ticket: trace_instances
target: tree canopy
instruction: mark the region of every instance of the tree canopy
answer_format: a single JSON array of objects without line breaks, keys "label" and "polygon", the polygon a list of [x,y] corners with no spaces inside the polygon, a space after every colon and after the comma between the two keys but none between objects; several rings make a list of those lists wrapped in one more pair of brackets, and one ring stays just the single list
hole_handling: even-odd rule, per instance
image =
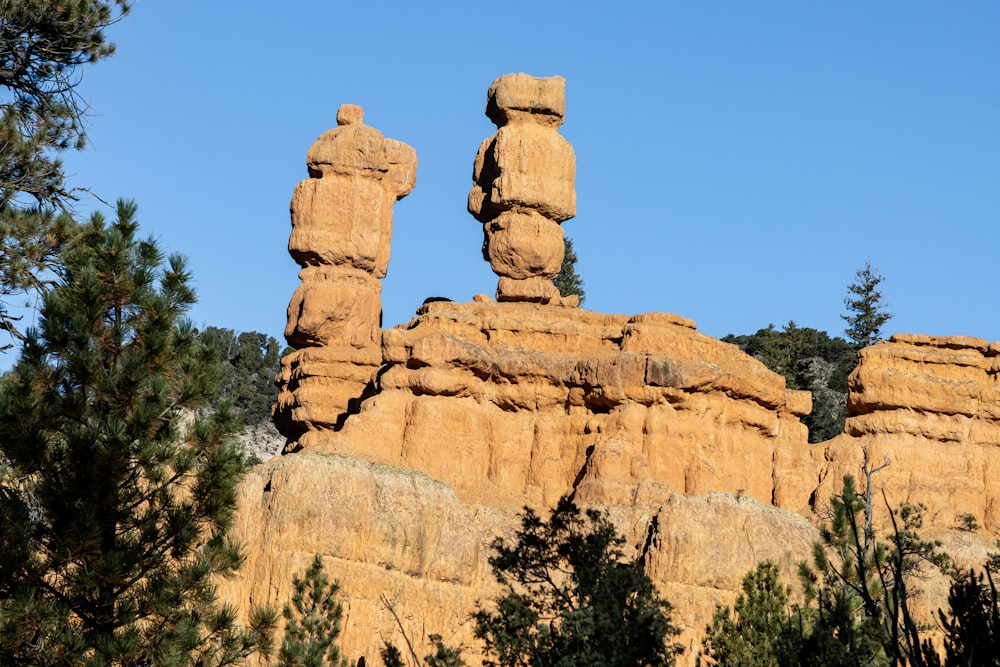
[{"label": "tree canopy", "polygon": [[[228,536],[244,461],[230,436],[234,426],[225,408],[198,415],[218,380],[218,360],[183,316],[195,299],[183,259],[175,254],[166,261],[154,242],[137,238],[136,205],[119,201],[116,220],[109,225],[97,214],[80,230],[65,255],[65,270],[59,284],[45,294],[38,328],[29,329],[16,367],[0,383],[0,452],[5,469],[0,489],[0,664],[133,665],[222,665],[238,663],[266,641],[273,614],[255,613],[249,630],[236,625],[234,611],[216,600],[213,577],[231,575],[242,562],[239,548]],[[195,410],[192,422],[186,423],[185,410]]]},{"label": "tree canopy", "polygon": [[825,332],[806,327],[800,327],[792,320],[779,330],[773,324],[750,335],[727,335],[720,340],[734,344],[784,377],[788,388],[811,391],[813,398],[813,410],[802,420],[809,427],[809,442],[822,442],[842,433],[846,417],[847,391],[847,377],[857,365],[857,350],[841,337],[831,337]]},{"label": "tree canopy", "polygon": [[623,540],[604,513],[594,510],[581,511],[568,497],[562,497],[546,522],[526,507],[513,545],[499,539],[493,543],[495,554],[489,559],[493,572],[504,592],[492,609],[482,609],[474,615],[476,636],[484,641],[487,658],[484,664],[506,667],[541,667],[572,664],[581,667],[628,667],[672,665],[679,648],[670,642],[677,631],[670,621],[670,605],[660,597],[639,561],[624,558]]},{"label": "tree canopy", "polygon": [[77,195],[66,183],[59,154],[68,149],[80,149],[87,143],[84,128],[88,108],[77,92],[82,66],[110,56],[115,47],[105,39],[105,30],[130,10],[127,0],[53,2],[49,0],[0,0],[0,242],[0,328],[15,338],[23,338],[16,314],[10,311],[12,301],[52,283],[58,264],[58,254],[75,227],[67,209]]},{"label": "tree canopy", "polygon": [[209,326],[201,333],[203,340],[214,348],[220,360],[220,379],[218,391],[213,398],[213,402],[226,402],[232,405],[234,415],[241,426],[252,426],[271,419],[271,408],[278,395],[275,379],[280,369],[281,347],[274,337],[258,332],[236,332],[232,329]]},{"label": "tree canopy", "polygon": [[578,260],[572,241],[569,237],[564,236],[564,256],[560,271],[553,281],[559,292],[560,296],[568,296],[575,295],[579,296],[581,305],[585,300],[584,282],[576,270],[576,264]]}]

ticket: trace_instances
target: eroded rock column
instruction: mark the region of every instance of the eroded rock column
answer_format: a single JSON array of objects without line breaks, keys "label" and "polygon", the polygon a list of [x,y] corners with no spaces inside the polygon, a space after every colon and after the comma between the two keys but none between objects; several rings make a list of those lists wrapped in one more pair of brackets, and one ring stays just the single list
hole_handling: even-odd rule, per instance
[{"label": "eroded rock column", "polygon": [[538,78],[525,74],[508,74],[495,80],[489,89],[486,113],[499,130],[482,143],[476,157],[468,207],[473,216],[484,224],[484,257],[499,276],[497,300],[577,305],[578,297],[561,298],[552,280],[559,273],[564,253],[563,231],[559,223],[576,216],[575,156],[571,145],[558,132],[565,116],[565,80],[561,77]]},{"label": "eroded rock column", "polygon": [[320,136],[307,153],[307,166],[310,177],[297,185],[290,204],[292,228],[288,251],[300,266],[300,285],[289,302],[285,340],[298,350],[283,358],[278,383],[280,391],[274,410],[275,422],[282,434],[293,441],[306,431],[338,428],[354,402],[359,401],[381,363],[381,279],[386,275],[389,260],[393,205],[414,188],[417,163],[416,151],[404,143],[390,139],[363,123],[363,108],[344,104],[337,113],[338,126]]}]

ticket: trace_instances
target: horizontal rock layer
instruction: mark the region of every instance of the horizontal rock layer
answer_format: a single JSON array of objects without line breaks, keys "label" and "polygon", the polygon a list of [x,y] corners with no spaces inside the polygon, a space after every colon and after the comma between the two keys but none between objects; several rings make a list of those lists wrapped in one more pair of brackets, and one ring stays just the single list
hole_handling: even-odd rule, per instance
[{"label": "horizontal rock layer", "polygon": [[[955,533],[956,514],[968,512],[996,531],[1000,430],[995,420],[997,346],[973,339],[899,335],[861,352],[861,363],[852,378],[846,434],[813,446],[799,418],[811,409],[809,393],[786,390],[783,379],[734,347],[697,332],[691,321],[671,314],[605,315],[577,309],[483,300],[472,303],[430,302],[410,324],[381,332],[381,364],[357,410],[338,426],[319,419],[287,449],[293,452],[254,469],[241,489],[239,536],[247,542],[248,566],[241,580],[228,584],[234,600],[281,602],[288,596],[291,578],[318,552],[341,583],[347,612],[341,644],[349,657],[376,660],[382,641],[402,642],[400,623],[421,656],[430,650],[425,635],[439,632],[448,643],[475,646],[468,614],[497,592],[487,562],[492,538],[513,535],[522,505],[543,509],[569,491],[582,506],[605,508],[673,607],[686,651],[678,664],[693,665],[701,635],[717,604],[733,602],[743,575],[762,559],[775,560],[790,579],[798,562],[807,559],[829,496],[839,490],[843,474],[858,475],[865,450],[872,465],[891,464],[874,477],[892,504],[921,501],[928,506],[925,535],[942,539],[971,565],[993,544],[989,534]],[[300,375],[308,405],[295,408],[320,414],[326,394],[346,385],[336,380],[337,357],[326,382]],[[928,614],[945,601],[946,581],[927,580],[919,606]],[[321,347],[295,353],[315,356]],[[477,665],[475,648],[467,656]]]}]

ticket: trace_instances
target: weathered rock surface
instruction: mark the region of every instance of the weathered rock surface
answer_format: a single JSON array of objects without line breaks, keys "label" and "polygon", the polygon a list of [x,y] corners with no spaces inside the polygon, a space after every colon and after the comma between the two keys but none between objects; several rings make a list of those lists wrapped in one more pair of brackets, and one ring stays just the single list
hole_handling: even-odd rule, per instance
[{"label": "weathered rock surface", "polygon": [[[337,113],[338,126],[320,136],[309,150],[306,163],[310,177],[297,185],[290,205],[292,228],[288,251],[303,268],[299,275],[302,282],[290,301],[285,337],[299,351],[283,358],[279,383],[281,390],[274,412],[276,426],[287,438],[294,438],[314,424],[335,425],[361,397],[380,365],[381,285],[378,279],[386,275],[389,260],[393,205],[414,188],[417,162],[415,151],[404,143],[386,138],[363,122],[363,110],[357,105],[343,105]],[[324,397],[317,403],[312,398],[317,391]]]},{"label": "weathered rock surface", "polygon": [[[318,552],[342,586],[346,615],[341,645],[348,656],[375,659],[384,640],[401,644],[400,625],[423,655],[428,634],[440,633],[449,644],[474,645],[468,614],[497,591],[486,561],[494,536],[512,536],[523,505],[543,510],[569,492],[581,506],[605,508],[669,601],[687,651],[679,664],[694,664],[698,640],[717,603],[732,603],[744,574],[765,558],[777,562],[788,576],[811,552],[817,517],[846,474],[860,476],[862,459],[884,467],[874,478],[891,504],[926,503],[928,536],[940,538],[969,565],[981,559],[990,535],[954,532],[958,514],[972,515],[990,531],[1000,530],[1000,385],[1000,344],[969,338],[901,335],[862,351],[860,365],[851,378],[846,433],[813,446],[800,419],[812,407],[809,392],[786,390],[784,379],[735,347],[699,333],[692,322],[674,314],[606,315],[567,307],[551,282],[563,258],[562,222],[575,214],[575,157],[558,131],[565,113],[564,80],[516,74],[498,78],[490,89],[486,112],[499,129],[478,152],[468,209],[485,225],[484,255],[499,276],[497,301],[478,294],[471,303],[429,302],[407,326],[379,329],[380,282],[387,268],[393,203],[413,188],[416,160],[411,148],[363,125],[360,107],[342,106],[337,128],[323,135],[308,152],[309,174],[293,195],[291,253],[302,266],[300,286],[289,304],[286,338],[299,349],[283,359],[275,421],[288,440],[284,455],[255,468],[241,488],[237,535],[247,544],[248,563],[240,580],[227,583],[229,596],[243,604],[284,602],[293,578]],[[928,612],[943,601],[944,585],[934,580],[920,602]]]},{"label": "weathered rock surface", "polygon": [[[806,510],[812,485],[797,470],[809,461],[806,430],[798,418],[810,410],[808,393],[786,390],[783,379],[733,346],[698,333],[691,321],[670,314],[608,315],[554,306],[483,301],[469,303],[429,302],[410,324],[382,332],[382,365],[371,395],[340,425],[314,420],[290,448],[298,450],[256,469],[241,491],[240,536],[246,541],[249,560],[244,581],[232,590],[242,600],[277,601],[287,595],[293,572],[303,570],[314,552],[322,554],[341,583],[349,606],[343,644],[349,655],[374,657],[382,639],[401,641],[385,600],[398,612],[411,639],[422,641],[430,631],[467,644],[473,642],[467,615],[496,591],[486,561],[493,536],[512,534],[525,503],[542,510],[570,491],[580,504],[607,508],[672,603],[690,653],[717,602],[731,602],[745,572],[763,557],[791,566],[807,556],[816,531],[802,516],[767,506],[778,502]],[[333,384],[296,388],[316,414]]]},{"label": "weathered rock surface", "polygon": [[807,433],[799,418],[811,409],[808,393],[785,390],[783,379],[734,347],[698,333],[689,320],[665,314],[630,317],[537,305],[431,302],[409,326],[383,331],[383,361],[374,395],[336,431],[329,427],[311,429],[298,439],[297,446],[316,452],[335,452],[420,471],[449,485],[464,500],[517,508],[525,503],[546,506],[577,485],[593,486],[593,502],[626,503],[638,483],[652,479],[688,495],[722,490],[801,509],[807,508],[809,485],[796,486],[786,473],[800,463],[792,443],[806,443]]},{"label": "weathered rock surface", "polygon": [[[241,490],[240,536],[247,541],[248,570],[229,590],[235,599],[277,602],[287,597],[292,574],[305,568],[313,553],[321,553],[343,586],[347,615],[342,645],[349,656],[374,658],[382,641],[402,642],[392,608],[420,653],[427,651],[426,634],[441,633],[449,643],[474,646],[468,614],[497,592],[486,561],[493,536],[512,536],[522,505],[543,509],[569,491],[582,506],[602,507],[609,513],[673,607],[686,653],[679,663],[692,665],[704,627],[718,603],[732,603],[744,574],[762,559],[774,560],[790,578],[798,562],[808,559],[826,499],[839,489],[843,473],[859,476],[863,450],[873,464],[891,463],[874,478],[892,504],[923,501],[928,507],[925,536],[940,539],[964,566],[981,562],[993,539],[986,533],[956,531],[956,513],[970,513],[995,532],[1000,431],[996,423],[996,346],[973,339],[899,335],[861,352],[861,364],[850,380],[850,416],[844,436],[813,446],[798,418],[810,409],[808,393],[786,390],[782,379],[733,346],[698,333],[690,321],[668,314],[624,316],[524,303],[495,303],[483,298],[471,303],[430,302],[410,324],[382,332],[382,366],[372,395],[342,425],[311,428],[291,447],[297,450],[256,469]],[[916,609],[928,615],[944,602],[948,583],[940,577],[923,580]],[[316,387],[312,402],[323,403],[322,389]]]},{"label": "weathered rock surface", "polygon": [[[292,576],[303,571],[317,552],[341,585],[346,614],[340,644],[346,656],[376,661],[383,642],[405,645],[394,611],[420,656],[430,651],[425,634],[440,633],[449,644],[473,644],[469,614],[498,592],[486,561],[494,535],[511,536],[519,521],[515,509],[461,501],[451,488],[420,473],[340,455],[304,451],[276,459],[253,470],[241,488],[239,534],[246,542],[248,557],[240,580],[226,583],[226,594],[251,603],[280,601],[288,597]],[[674,621],[682,631],[679,641],[693,659],[702,627],[717,603],[731,603],[744,573],[760,559],[772,559],[790,573],[798,559],[805,557],[817,532],[805,518],[727,494],[686,497],[665,487],[649,493],[645,501],[606,507],[626,535],[634,554],[643,556],[651,573],[675,607]],[[478,664],[476,650],[467,652],[471,664]]]},{"label": "weathered rock surface", "polygon": [[484,257],[499,276],[497,298],[501,301],[522,301],[561,304],[559,293],[551,281],[559,272],[564,254],[563,231],[559,223],[576,216],[575,155],[571,146],[558,132],[565,115],[565,80],[561,77],[536,78],[523,73],[506,75],[497,79],[489,89],[486,114],[499,129],[482,143],[475,158],[472,189],[469,194],[468,209],[484,226]]},{"label": "weathered rock surface", "polygon": [[816,497],[826,498],[846,473],[858,475],[863,449],[875,466],[888,460],[889,466],[875,477],[891,503],[923,503],[927,508],[925,524],[940,527],[956,527],[959,514],[971,514],[989,531],[1000,529],[1000,344],[963,336],[950,337],[898,334],[860,352],[860,364],[849,380],[848,417],[843,435],[823,444],[825,460],[830,461],[823,469],[824,478]]}]

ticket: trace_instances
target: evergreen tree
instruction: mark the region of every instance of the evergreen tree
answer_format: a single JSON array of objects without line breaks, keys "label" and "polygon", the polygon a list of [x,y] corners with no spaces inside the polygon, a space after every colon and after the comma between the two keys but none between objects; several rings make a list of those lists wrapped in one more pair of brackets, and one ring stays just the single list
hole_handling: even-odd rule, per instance
[{"label": "evergreen tree", "polygon": [[[821,528],[821,541],[815,545],[813,565],[801,564],[799,573],[804,595],[803,606],[787,609],[789,590],[777,582],[777,570],[771,564],[762,564],[744,580],[744,591],[733,609],[719,608],[704,642],[705,658],[713,665],[807,665],[819,667],[859,667],[901,665],[936,667],[941,664],[935,648],[920,634],[924,631],[911,614],[911,581],[925,565],[951,571],[952,565],[937,543],[920,538],[921,515],[919,509],[905,506],[889,512],[888,541],[880,541],[873,517],[872,476],[885,466],[871,468],[864,459],[864,489],[859,491],[853,478],[846,475],[842,491],[831,498],[831,521]],[[995,593],[986,589],[981,585],[953,588],[953,597],[965,611],[957,624],[942,612],[942,623],[963,656],[967,657],[970,637],[985,637],[976,649],[981,657],[991,650],[988,618],[995,608]],[[949,661],[947,665],[992,663]]]},{"label": "evergreen tree", "polygon": [[49,0],[0,0],[0,240],[4,244],[0,259],[0,328],[17,338],[24,338],[17,325],[17,316],[7,310],[11,298],[40,290],[51,280],[61,246],[66,243],[75,226],[64,208],[76,197],[64,181],[63,167],[57,155],[63,150],[81,148],[85,145],[84,120],[88,107],[76,92],[82,66],[110,56],[115,48],[105,40],[104,31],[129,11],[127,0],[76,0],[68,3]]},{"label": "evergreen tree", "polygon": [[231,329],[207,327],[202,335],[203,339],[215,348],[221,359],[221,378],[218,391],[212,403],[223,401],[231,403],[236,417],[242,426],[252,426],[271,419],[271,408],[277,397],[276,377],[280,369],[281,348],[276,338],[257,332],[245,332],[237,333]]},{"label": "evergreen tree", "polygon": [[234,610],[218,602],[212,579],[232,575],[243,560],[238,546],[229,537],[243,461],[230,437],[233,425],[225,408],[183,424],[181,410],[202,407],[217,381],[218,361],[183,316],[195,299],[182,257],[172,255],[166,263],[155,242],[137,239],[136,205],[119,201],[116,221],[109,225],[95,214],[66,251],[64,279],[45,295],[38,329],[29,329],[17,366],[0,384],[0,451],[9,469],[0,488],[0,664],[77,665],[235,665],[259,647],[266,648],[274,612],[254,611],[249,630],[236,626]]},{"label": "evergreen tree", "polygon": [[742,350],[758,359],[772,370],[784,376],[787,388],[811,391],[813,400],[813,410],[803,420],[809,429],[809,441],[814,443],[825,441],[842,433],[846,417],[847,377],[857,364],[857,350],[841,337],[832,338],[825,332],[806,327],[800,327],[793,321],[789,321],[780,331],[772,324],[754,334],[737,336],[730,334],[720,340],[735,344]]},{"label": "evergreen tree", "polygon": [[348,661],[341,657],[339,648],[335,642],[340,633],[343,608],[336,597],[339,592],[339,584],[335,581],[330,583],[325,573],[321,557],[317,554],[301,579],[297,575],[293,579],[294,590],[290,604],[284,605],[283,614],[286,622],[283,642],[278,655],[278,667],[323,667],[327,665],[338,667],[346,667]]},{"label": "evergreen tree", "polygon": [[703,656],[709,658],[710,663],[722,667],[768,667],[797,665],[801,633],[797,632],[801,618],[789,610],[790,588],[778,582],[779,570],[775,564],[764,561],[745,576],[742,584],[743,592],[738,597],[733,607],[718,607],[703,642]]},{"label": "evergreen tree", "polygon": [[883,293],[877,288],[885,279],[868,260],[864,266],[856,272],[856,280],[848,286],[848,294],[843,301],[848,313],[840,316],[848,323],[844,331],[858,349],[869,346],[880,340],[882,327],[893,315],[885,310],[886,305],[883,301]]},{"label": "evergreen tree", "polygon": [[873,516],[873,475],[888,465],[869,467],[866,453],[863,469],[866,487],[859,492],[852,476],[845,476],[842,492],[831,498],[832,520],[820,530],[822,542],[815,546],[813,569],[803,565],[800,572],[807,600],[816,600],[818,615],[804,653],[807,664],[873,664],[922,666],[926,664],[918,625],[912,616],[910,580],[924,564],[945,569],[950,567],[947,556],[939,550],[939,543],[922,539],[919,534],[922,523],[922,508],[905,505],[897,509],[887,508],[891,527],[888,543],[878,541]]},{"label": "evergreen tree", "polygon": [[576,271],[576,264],[578,260],[572,241],[568,236],[564,236],[564,257],[559,273],[553,281],[561,296],[579,295],[580,305],[585,301],[584,281]]},{"label": "evergreen tree", "polygon": [[949,593],[949,611],[939,610],[939,618],[944,634],[945,658],[942,662],[931,642],[924,642],[924,654],[927,665],[934,667],[962,667],[973,665],[980,667],[1000,667],[1000,606],[997,589],[993,576],[995,571],[989,564],[981,574],[972,570],[955,573]]},{"label": "evergreen tree", "polygon": [[669,642],[676,630],[670,621],[670,605],[661,599],[639,562],[626,560],[622,548],[624,541],[605,514],[591,509],[582,513],[567,496],[562,498],[546,522],[526,507],[514,545],[508,546],[501,538],[494,542],[495,553],[490,559],[493,572],[504,591],[492,610],[482,609],[474,614],[476,636],[483,640],[488,658],[484,664],[511,667],[574,665],[581,667],[612,667],[672,665],[679,648]]}]

